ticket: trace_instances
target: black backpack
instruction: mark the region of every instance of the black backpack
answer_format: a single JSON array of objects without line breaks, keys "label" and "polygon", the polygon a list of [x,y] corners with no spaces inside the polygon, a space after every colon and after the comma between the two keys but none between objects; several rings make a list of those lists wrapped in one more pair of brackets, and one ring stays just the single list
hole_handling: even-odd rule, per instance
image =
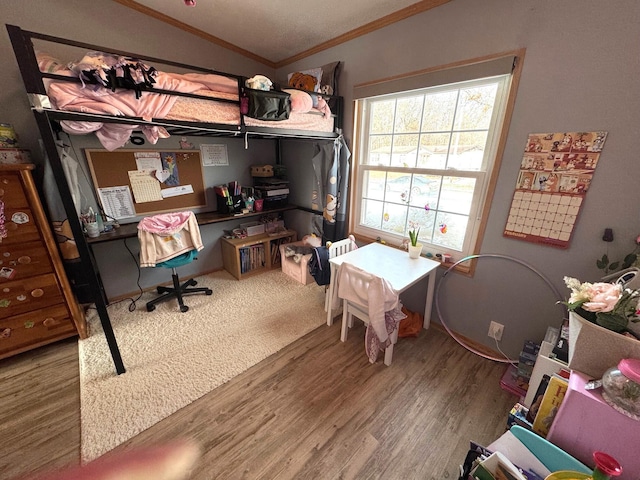
[{"label": "black backpack", "polygon": [[312,275],[318,285],[329,285],[331,276],[330,274],[329,253],[326,246],[314,247],[311,258],[308,264],[310,274]]}]

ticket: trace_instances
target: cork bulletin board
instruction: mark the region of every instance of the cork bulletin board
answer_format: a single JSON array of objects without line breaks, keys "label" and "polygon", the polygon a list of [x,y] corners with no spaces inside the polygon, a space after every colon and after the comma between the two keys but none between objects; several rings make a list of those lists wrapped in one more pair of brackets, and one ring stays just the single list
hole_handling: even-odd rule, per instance
[{"label": "cork bulletin board", "polygon": [[85,153],[98,198],[104,211],[109,215],[118,219],[206,206],[206,197],[200,153],[198,150],[161,150],[121,149],[113,151],[85,149]]}]

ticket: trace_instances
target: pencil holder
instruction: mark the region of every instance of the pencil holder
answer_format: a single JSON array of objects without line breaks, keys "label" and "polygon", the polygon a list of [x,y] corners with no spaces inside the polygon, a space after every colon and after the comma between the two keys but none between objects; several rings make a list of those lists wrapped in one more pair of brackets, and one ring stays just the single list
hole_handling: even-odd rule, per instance
[{"label": "pencil holder", "polygon": [[91,238],[95,238],[99,236],[100,234],[99,225],[98,227],[98,222],[90,222],[85,224],[85,228],[86,230],[87,236]]},{"label": "pencil holder", "polygon": [[241,195],[235,195],[228,197],[224,197],[216,194],[217,202],[217,209],[219,213],[223,213],[230,214],[240,213],[244,207],[244,202]]}]

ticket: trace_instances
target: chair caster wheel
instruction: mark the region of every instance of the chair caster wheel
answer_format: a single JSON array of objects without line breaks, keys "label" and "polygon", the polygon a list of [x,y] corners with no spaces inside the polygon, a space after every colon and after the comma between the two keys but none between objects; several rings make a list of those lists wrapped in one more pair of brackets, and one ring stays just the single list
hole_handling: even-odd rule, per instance
[{"label": "chair caster wheel", "polygon": [[180,311],[183,313],[187,312],[189,309],[189,307],[185,305],[181,305],[183,306],[180,306]]},{"label": "chair caster wheel", "polygon": [[164,291],[159,285],[156,289],[158,294],[162,294]]},{"label": "chair caster wheel", "polygon": [[206,295],[210,296],[211,294],[212,296],[213,291],[211,290],[207,290],[206,293]]},{"label": "chair caster wheel", "polygon": [[192,280],[191,284],[192,286],[196,286],[197,285],[197,281],[193,280]]},{"label": "chair caster wheel", "polygon": [[147,311],[150,312],[154,311],[156,307],[154,306],[156,305],[147,305]]}]

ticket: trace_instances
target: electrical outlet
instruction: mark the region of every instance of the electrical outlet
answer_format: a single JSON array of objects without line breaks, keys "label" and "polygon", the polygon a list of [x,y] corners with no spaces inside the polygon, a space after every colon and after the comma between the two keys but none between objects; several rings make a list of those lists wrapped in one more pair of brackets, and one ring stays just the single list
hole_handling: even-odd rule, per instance
[{"label": "electrical outlet", "polygon": [[488,335],[490,338],[494,338],[495,340],[500,341],[502,337],[504,328],[504,325],[496,322],[495,321],[491,321],[489,328]]}]

